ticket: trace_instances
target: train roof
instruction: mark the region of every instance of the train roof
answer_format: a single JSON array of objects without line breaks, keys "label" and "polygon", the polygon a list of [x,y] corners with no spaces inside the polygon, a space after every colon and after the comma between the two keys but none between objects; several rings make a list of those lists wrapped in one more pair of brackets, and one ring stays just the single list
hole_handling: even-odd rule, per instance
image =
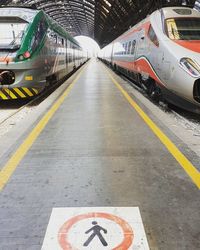
[{"label": "train roof", "polygon": [[77,40],[74,39],[65,29],[50,17],[43,11],[40,12],[43,12],[45,16],[46,16],[49,23],[56,32],[65,38],[69,40],[73,43],[80,47],[81,47]]},{"label": "train roof", "polygon": [[3,8],[21,8],[30,9],[37,10],[37,8],[35,4],[29,5],[24,4],[22,5],[18,4],[16,5],[2,5],[1,4],[0,9]]},{"label": "train roof", "polygon": [[[149,15],[138,23],[136,24],[132,27],[126,31],[117,38],[112,41],[111,43],[112,43],[123,37],[125,37],[134,29],[138,27],[142,24],[152,15],[153,15],[158,12],[158,11],[163,13],[165,18],[169,18],[192,17],[196,17],[200,18],[200,12],[197,11],[191,8],[182,6],[176,6],[172,7],[165,7],[155,11],[150,15]],[[104,47],[104,48],[108,46],[109,44]]]},{"label": "train roof", "polygon": [[3,17],[19,17],[24,20],[28,22],[31,22],[39,11],[39,10],[29,8],[25,7],[21,8],[22,7],[4,7],[4,6],[0,8],[0,16]]}]

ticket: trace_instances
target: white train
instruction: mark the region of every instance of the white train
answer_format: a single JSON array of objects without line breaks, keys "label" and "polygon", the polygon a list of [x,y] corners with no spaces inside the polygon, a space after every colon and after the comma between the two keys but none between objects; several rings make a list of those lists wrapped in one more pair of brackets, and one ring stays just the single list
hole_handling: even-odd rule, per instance
[{"label": "white train", "polygon": [[100,51],[99,58],[112,66],[116,70],[122,71],[133,79],[147,91],[149,95],[156,99],[161,97],[170,102],[185,109],[198,113],[200,113],[200,13],[192,9],[185,7],[167,7],[154,12],[145,19],[130,29]]}]

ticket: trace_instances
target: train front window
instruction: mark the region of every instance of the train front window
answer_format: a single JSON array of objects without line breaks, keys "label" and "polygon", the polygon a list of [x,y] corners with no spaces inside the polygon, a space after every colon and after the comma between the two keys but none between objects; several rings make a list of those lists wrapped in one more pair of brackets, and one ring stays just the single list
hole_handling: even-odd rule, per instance
[{"label": "train front window", "polygon": [[0,49],[17,49],[20,47],[24,32],[27,26],[27,22],[23,21],[18,21],[16,20],[12,21],[8,19],[9,20],[0,20]]},{"label": "train front window", "polygon": [[173,19],[175,18],[171,18],[166,20],[166,29],[168,37],[173,40],[200,40],[200,18],[181,18]]}]

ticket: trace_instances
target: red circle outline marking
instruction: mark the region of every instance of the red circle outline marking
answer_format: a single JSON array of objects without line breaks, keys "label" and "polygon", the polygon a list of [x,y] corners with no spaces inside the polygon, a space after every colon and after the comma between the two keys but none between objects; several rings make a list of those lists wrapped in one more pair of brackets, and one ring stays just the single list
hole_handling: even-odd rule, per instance
[{"label": "red circle outline marking", "polygon": [[132,243],[134,238],[134,234],[132,229],[130,225],[124,220],[114,215],[105,213],[97,213],[93,212],[95,213],[91,213],[79,215],[72,218],[63,224],[63,225],[60,229],[58,235],[58,241],[60,245],[63,250],[79,250],[72,246],[68,240],[68,233],[72,226],[81,220],[91,218],[104,218],[113,221],[119,225],[122,229],[124,236],[124,238],[122,242],[116,247],[111,250],[126,250],[130,247]]}]

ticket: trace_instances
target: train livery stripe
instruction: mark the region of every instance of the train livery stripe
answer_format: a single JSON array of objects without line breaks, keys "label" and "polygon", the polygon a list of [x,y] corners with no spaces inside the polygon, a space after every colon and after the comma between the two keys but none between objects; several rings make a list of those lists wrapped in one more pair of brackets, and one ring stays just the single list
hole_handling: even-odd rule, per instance
[{"label": "train livery stripe", "polygon": [[21,92],[19,88],[15,88],[13,89],[21,98],[25,98],[26,96]]},{"label": "train livery stripe", "polygon": [[195,40],[190,41],[182,40],[173,40],[175,43],[181,46],[194,52],[200,53],[200,42],[198,39],[197,41]]},{"label": "train livery stripe", "polygon": [[137,27],[133,26],[135,27],[133,27],[129,30],[123,34],[118,38],[115,40],[113,41],[116,42],[123,41],[123,42],[128,39],[130,39],[130,37],[132,37],[137,33],[141,31],[143,29],[146,33],[147,34],[150,24],[150,21],[146,21],[146,22]]},{"label": "train livery stripe", "polygon": [[136,58],[135,64],[136,62],[136,67],[140,69],[139,70],[144,72],[148,72],[151,77],[155,80],[162,85],[166,85],[162,82],[157,73],[149,61],[145,56],[142,56],[137,59]]},{"label": "train livery stripe", "polygon": [[115,64],[127,69],[131,71],[137,72],[141,73],[142,72],[148,73],[150,76],[152,78],[158,83],[164,86],[165,86],[164,84],[159,77],[151,64],[146,57],[142,56],[143,57],[140,57],[134,61],[129,62],[125,61],[121,61],[117,60],[114,61]]},{"label": "train livery stripe", "polygon": [[114,78],[109,71],[104,68],[107,73],[109,77],[115,85],[123,95],[130,104],[140,116],[152,131],[158,138],[163,144],[171,154],[185,171],[187,174],[191,179],[196,186],[200,189],[200,173],[198,170],[187,158],[176,146],[153,121],[142,109],[133,99],[121,86]]},{"label": "train livery stripe", "polygon": [[27,88],[24,87],[22,88],[24,92],[27,92],[25,93],[29,96],[33,96],[33,93]]}]

